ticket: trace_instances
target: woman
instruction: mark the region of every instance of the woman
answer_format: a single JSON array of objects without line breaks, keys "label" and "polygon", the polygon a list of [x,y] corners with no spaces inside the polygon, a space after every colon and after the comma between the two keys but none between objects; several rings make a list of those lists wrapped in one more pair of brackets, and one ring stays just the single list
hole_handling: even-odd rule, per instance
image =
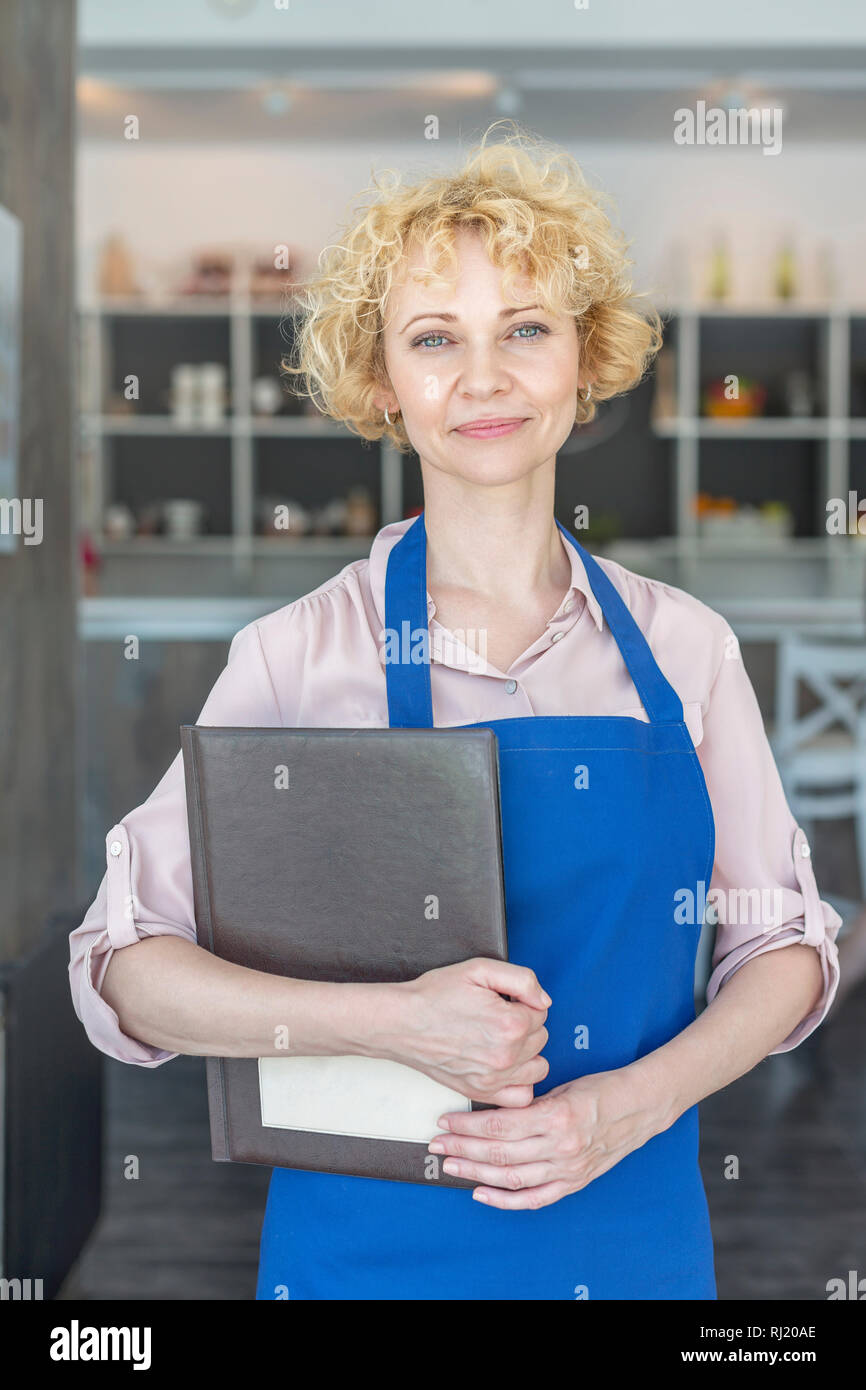
[{"label": "woman", "polygon": [[[430,1148],[447,1169],[477,1181],[473,1191],[274,1169],[261,1241],[258,1298],[715,1299],[712,1244],[698,1160],[697,1103],[771,1054],[793,1048],[823,1020],[837,986],[836,913],[819,899],[805,838],[788,809],[734,636],[720,616],[681,590],[591,557],[554,517],[555,456],[576,423],[640,380],[660,341],[659,320],[631,297],[623,242],[572,160],[516,133],[500,145],[483,141],[455,175],[379,187],[309,284],[296,365],[322,410],[370,439],[385,436],[420,455],[424,514],[380,529],[369,554],[302,599],[242,629],[200,716],[201,724],[377,727],[490,725],[499,738],[510,962],[462,962],[400,985],[312,983],[268,976],[219,961],[196,944],[180,755],[147,801],[109,831],[106,880],[72,941],[71,980],[77,1010],[94,1043],[112,1057],[154,1067],[178,1054],[275,1055],[274,1020],[288,1020],[296,1054],[363,1054],[401,1061],[495,1108],[444,1115]],[[708,892],[719,917],[706,1010],[695,1020],[693,985],[696,951]],[[430,664],[386,661],[387,636],[406,622],[431,632]]]}]

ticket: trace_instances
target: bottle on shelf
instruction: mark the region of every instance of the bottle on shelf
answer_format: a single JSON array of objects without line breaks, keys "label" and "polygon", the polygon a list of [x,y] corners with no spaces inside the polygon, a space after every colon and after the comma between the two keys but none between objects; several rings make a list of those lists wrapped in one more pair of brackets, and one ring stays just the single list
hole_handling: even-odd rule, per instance
[{"label": "bottle on shelf", "polygon": [[676,380],[676,361],[674,349],[666,344],[660,350],[656,358],[654,373],[654,387],[651,411],[653,424],[659,425],[675,417],[677,413]]},{"label": "bottle on shelf", "polygon": [[99,295],[104,298],[131,297],[138,295],[140,291],[136,275],[133,257],[125,239],[120,233],[114,233],[106,237],[100,249],[97,270],[97,287]]},{"label": "bottle on shelf", "polygon": [[726,235],[720,232],[716,236],[710,256],[707,289],[707,294],[709,299],[716,302],[725,302],[730,296],[730,259]]},{"label": "bottle on shelf", "polygon": [[838,279],[836,258],[834,246],[831,242],[825,241],[819,244],[815,254],[815,267],[816,291],[819,299],[829,304],[835,301],[838,289]]},{"label": "bottle on shelf", "polygon": [[376,507],[368,488],[361,486],[350,488],[347,499],[347,508],[345,522],[346,534],[352,536],[370,536],[376,531],[377,518]]},{"label": "bottle on shelf", "polygon": [[796,298],[797,290],[797,276],[795,255],[791,239],[787,237],[778,248],[774,264],[773,281],[774,294],[776,298],[783,301],[788,301]]}]

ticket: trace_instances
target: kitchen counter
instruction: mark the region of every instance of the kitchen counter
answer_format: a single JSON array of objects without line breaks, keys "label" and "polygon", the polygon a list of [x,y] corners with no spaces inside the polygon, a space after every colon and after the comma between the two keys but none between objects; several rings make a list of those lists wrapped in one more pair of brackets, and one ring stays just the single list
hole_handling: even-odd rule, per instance
[{"label": "kitchen counter", "polygon": [[[86,641],[121,641],[131,633],[142,639],[166,641],[228,641],[244,625],[285,605],[290,599],[262,596],[215,598],[131,597],[93,597],[80,599],[78,607],[79,636]],[[743,641],[775,641],[783,631],[819,629],[825,635],[866,636],[866,604],[858,598],[734,598],[706,599],[710,607],[723,614]]]}]

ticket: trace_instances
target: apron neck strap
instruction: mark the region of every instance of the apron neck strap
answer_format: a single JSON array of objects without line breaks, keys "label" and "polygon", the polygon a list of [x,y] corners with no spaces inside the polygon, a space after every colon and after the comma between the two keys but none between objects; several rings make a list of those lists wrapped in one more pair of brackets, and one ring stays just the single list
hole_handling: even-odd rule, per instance
[{"label": "apron neck strap", "polygon": [[616,588],[592,555],[557,521],[557,525],[564,538],[579,552],[593,594],[599,603],[604,619],[615,639],[650,722],[683,722],[683,709],[681,700],[661,671],[644,636]]},{"label": "apron neck strap", "polygon": [[[389,552],[385,586],[385,664],[390,728],[433,728],[426,576],[426,531],[423,511]],[[564,537],[579,552],[593,593],[619,649],[650,722],[682,722],[684,712],[678,695],[662,674],[641,631],[612,583],[592,556],[557,522]]]},{"label": "apron neck strap", "polygon": [[[387,563],[385,589],[385,653],[389,722],[391,728],[433,728],[433,717],[429,657],[429,630],[426,579],[426,529],[423,510],[390,552]],[[412,656],[421,658],[413,663]]]}]

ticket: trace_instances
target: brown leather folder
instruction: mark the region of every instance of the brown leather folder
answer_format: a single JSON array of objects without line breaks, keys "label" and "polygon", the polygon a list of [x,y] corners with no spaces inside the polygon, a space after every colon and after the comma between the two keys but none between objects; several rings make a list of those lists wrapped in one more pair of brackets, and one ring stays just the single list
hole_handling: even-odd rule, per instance
[{"label": "brown leather folder", "polygon": [[[407,981],[437,967],[479,956],[507,960],[497,741],[490,729],[367,729],[225,728],[189,724],[181,727],[198,943],[235,964],[299,979],[341,982]],[[403,1063],[368,1057],[305,1057],[293,1054],[290,1011],[275,1023],[275,1052],[266,1058],[207,1058],[208,1093],[213,1159],[468,1188],[475,1182],[447,1175],[427,1147],[440,1113],[482,1107]]]}]

